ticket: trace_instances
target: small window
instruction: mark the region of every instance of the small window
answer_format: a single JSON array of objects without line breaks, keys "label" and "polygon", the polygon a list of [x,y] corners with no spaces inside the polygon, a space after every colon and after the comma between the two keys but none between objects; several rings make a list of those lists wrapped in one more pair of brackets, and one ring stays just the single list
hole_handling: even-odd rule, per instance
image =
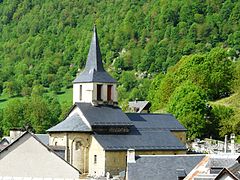
[{"label": "small window", "polygon": [[55,146],[57,146],[57,142],[55,142]]},{"label": "small window", "polygon": [[107,100],[110,101],[112,100],[112,85],[108,85],[107,88]]},{"label": "small window", "polygon": [[100,101],[102,100],[102,96],[101,98],[102,92],[102,85],[101,84],[97,84],[97,100]]},{"label": "small window", "polygon": [[75,145],[75,150],[79,150],[81,146],[81,142],[79,141],[77,141]]},{"label": "small window", "polygon": [[94,164],[97,164],[97,155],[94,155]]},{"label": "small window", "polygon": [[79,97],[80,102],[82,99],[82,85],[80,85],[79,90],[79,94],[80,92]]}]

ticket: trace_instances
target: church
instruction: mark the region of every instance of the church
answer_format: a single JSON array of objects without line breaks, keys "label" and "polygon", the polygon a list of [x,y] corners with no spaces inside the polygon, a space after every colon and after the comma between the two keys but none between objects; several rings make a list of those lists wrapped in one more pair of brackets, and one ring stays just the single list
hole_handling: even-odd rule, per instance
[{"label": "church", "polygon": [[55,126],[47,130],[49,134],[49,143],[50,147],[63,156],[65,160],[78,169],[84,176],[105,176],[107,172],[112,175],[116,175],[126,170],[126,158],[128,150],[134,149],[136,155],[161,155],[166,154],[171,155],[186,154],[186,130],[172,114],[130,113],[124,113],[118,105],[117,86],[117,81],[106,72],[103,65],[96,27],[94,26],[92,38],[85,68],[76,78],[73,82],[73,105],[65,119]]}]

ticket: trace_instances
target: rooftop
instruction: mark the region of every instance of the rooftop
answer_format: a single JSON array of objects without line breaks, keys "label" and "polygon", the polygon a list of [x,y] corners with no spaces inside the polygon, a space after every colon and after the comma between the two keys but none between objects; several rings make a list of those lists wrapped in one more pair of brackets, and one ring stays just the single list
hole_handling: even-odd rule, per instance
[{"label": "rooftop", "polygon": [[92,82],[112,83],[117,83],[117,81],[113,78],[105,71],[103,66],[101,53],[99,44],[98,39],[96,27],[94,26],[93,30],[93,34],[91,43],[90,48],[88,54],[86,65],[83,71],[83,72],[80,73],[73,82],[73,83]]},{"label": "rooftop", "polygon": [[47,130],[49,132],[87,132],[91,131],[91,127],[90,129],[83,121],[80,116],[76,113],[69,117],[68,117],[63,121],[58,124]]},{"label": "rooftop", "polygon": [[180,131],[186,131],[186,130],[172,114],[157,114],[139,113],[128,113],[126,114],[131,121],[138,130],[168,130],[175,131],[173,130]]},{"label": "rooftop", "polygon": [[81,111],[86,119],[87,119],[91,126],[98,126],[98,125],[102,126],[111,125],[124,126],[128,126],[132,125],[132,123],[129,119],[127,115],[118,107],[105,105],[94,106],[90,103],[76,103],[76,105]]},{"label": "rooftop", "polygon": [[164,130],[156,131],[140,131],[134,130],[136,131],[131,131],[130,134],[119,135],[103,134],[95,134],[94,136],[104,149],[105,150],[127,150],[131,148],[133,149],[140,150],[186,150],[186,147],[169,131],[162,131]]},{"label": "rooftop", "polygon": [[191,172],[191,170],[206,156],[204,155],[155,155],[153,156],[149,155],[142,155],[136,157],[136,163],[128,163],[128,179],[135,180],[143,180],[147,179],[156,180],[162,179],[171,180],[178,180],[178,177],[182,177]]}]

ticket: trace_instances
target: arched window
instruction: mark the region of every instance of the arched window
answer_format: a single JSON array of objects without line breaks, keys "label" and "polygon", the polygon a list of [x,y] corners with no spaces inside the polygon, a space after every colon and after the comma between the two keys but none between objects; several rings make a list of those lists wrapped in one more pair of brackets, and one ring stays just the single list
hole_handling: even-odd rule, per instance
[{"label": "arched window", "polygon": [[75,144],[75,150],[79,150],[81,146],[82,145],[80,141],[77,141]]}]

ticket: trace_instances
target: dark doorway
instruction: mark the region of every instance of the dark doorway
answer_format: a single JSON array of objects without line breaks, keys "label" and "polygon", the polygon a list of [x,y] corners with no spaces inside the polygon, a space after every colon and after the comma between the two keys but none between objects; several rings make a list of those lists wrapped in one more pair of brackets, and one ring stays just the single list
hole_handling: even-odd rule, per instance
[{"label": "dark doorway", "polygon": [[101,96],[102,92],[102,85],[101,84],[97,84],[97,100],[100,101],[102,100]]},{"label": "dark doorway", "polygon": [[107,100],[110,101],[112,100],[112,85],[108,85],[107,88]]}]

